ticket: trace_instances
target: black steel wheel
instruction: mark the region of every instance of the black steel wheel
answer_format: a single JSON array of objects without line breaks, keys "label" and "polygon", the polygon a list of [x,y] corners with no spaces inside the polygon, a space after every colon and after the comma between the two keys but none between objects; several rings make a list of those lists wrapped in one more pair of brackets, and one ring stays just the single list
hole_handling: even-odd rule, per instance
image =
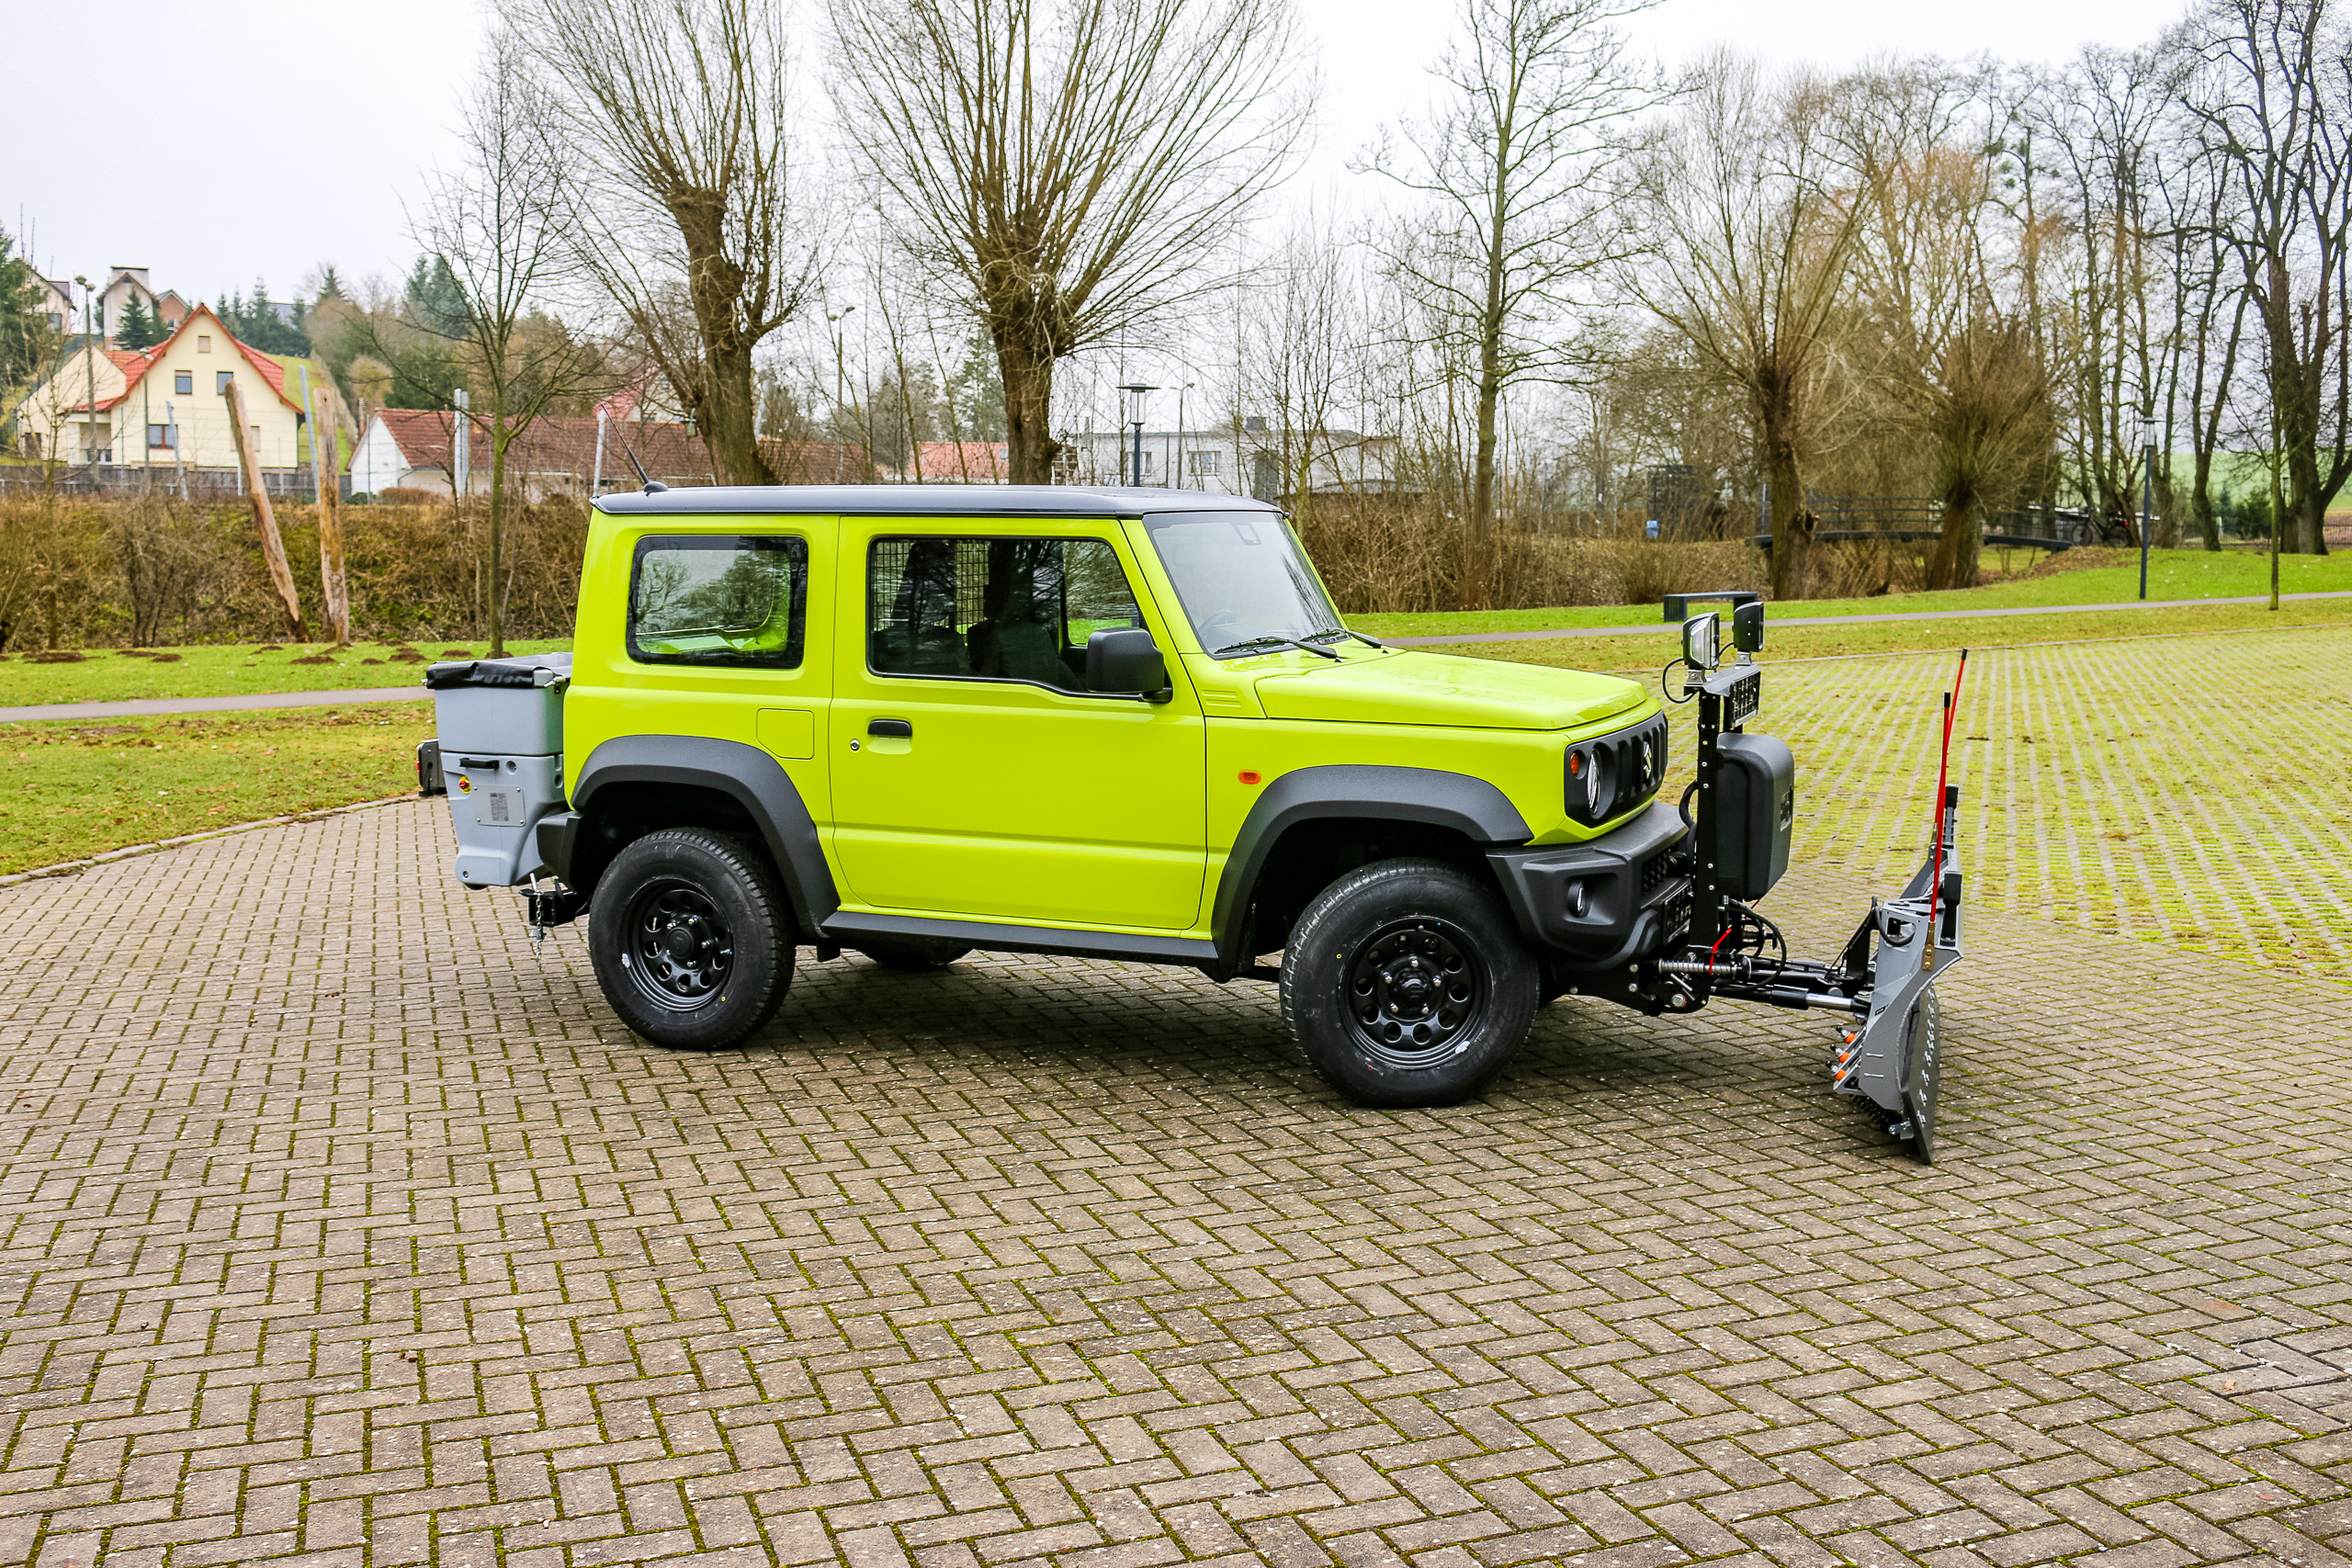
[{"label": "black steel wheel", "polygon": [[1332,1085],[1363,1104],[1391,1107],[1448,1105],[1479,1092],[1505,1066],[1526,1037],[1539,996],[1540,965],[1494,894],[1455,867],[1431,860],[1394,860],[1352,871],[1322,891],[1300,916],[1286,948],[1281,987],[1283,1017],[1295,1041]]},{"label": "black steel wheel", "polygon": [[1356,951],[1347,969],[1347,1010],[1359,1051],[1390,1071],[1420,1071],[1455,1055],[1461,1038],[1481,1020],[1489,989],[1486,965],[1474,950],[1472,935],[1455,922],[1432,915],[1412,915],[1378,931]]},{"label": "black steel wheel", "polygon": [[754,1033],[773,1014],[789,985],[793,957],[791,923],[765,858],[741,839],[704,829],[666,829],[633,841],[616,856],[595,887],[589,932],[592,960],[605,999],[631,1030],[662,1045],[724,1049]]}]

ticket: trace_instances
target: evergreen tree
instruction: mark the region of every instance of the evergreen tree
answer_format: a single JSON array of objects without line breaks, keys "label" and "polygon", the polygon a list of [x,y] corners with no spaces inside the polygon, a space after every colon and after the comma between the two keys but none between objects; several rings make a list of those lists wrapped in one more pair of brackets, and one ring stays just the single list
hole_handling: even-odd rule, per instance
[{"label": "evergreen tree", "polygon": [[30,262],[13,254],[14,238],[5,231],[0,231],[0,392],[28,382],[57,351],[57,335],[50,326]]},{"label": "evergreen tree", "polygon": [[130,294],[120,314],[113,337],[118,348],[134,351],[143,350],[160,342],[164,335],[158,321],[149,313],[141,296],[135,291]]}]

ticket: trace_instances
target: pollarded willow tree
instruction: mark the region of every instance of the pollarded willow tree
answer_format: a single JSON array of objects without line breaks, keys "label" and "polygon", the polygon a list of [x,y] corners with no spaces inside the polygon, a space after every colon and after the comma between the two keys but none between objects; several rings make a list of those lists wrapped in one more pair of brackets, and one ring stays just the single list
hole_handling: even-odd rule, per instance
[{"label": "pollarded willow tree", "polygon": [[1463,365],[1472,384],[1474,439],[1459,604],[1464,610],[1487,607],[1491,585],[1499,406],[1515,384],[1582,379],[1592,367],[1577,333],[1562,326],[1623,246],[1623,228],[1611,210],[1624,192],[1611,172],[1623,162],[1631,119],[1652,101],[1614,22],[1644,7],[1648,0],[1461,0],[1461,38],[1431,70],[1449,92],[1436,117],[1386,133],[1363,164],[1427,199],[1433,220],[1400,225],[1385,257],[1419,299],[1426,321],[1452,342],[1437,345],[1437,362]]},{"label": "pollarded willow tree", "polygon": [[1775,80],[1754,60],[1718,51],[1700,59],[1687,79],[1680,109],[1645,152],[1639,166],[1646,254],[1624,270],[1627,290],[1684,339],[1705,371],[1740,392],[1747,407],[1769,492],[1771,592],[1776,599],[1802,596],[1808,577],[1803,465],[1818,432],[1831,353],[1829,330],[1843,296],[1862,217],[1860,205],[1838,198],[1853,172],[1838,160],[1829,121],[1836,96],[1828,85],[1803,73]]},{"label": "pollarded willow tree", "polygon": [[561,132],[604,187],[581,203],[576,257],[628,320],[634,338],[684,401],[728,481],[762,484],[774,479],[757,446],[753,355],[760,343],[814,299],[814,244],[792,185],[790,65],[781,8],[763,0],[501,0],[501,16],[531,52],[562,117]]},{"label": "pollarded willow tree", "polygon": [[989,334],[1001,370],[1012,481],[1049,483],[1058,446],[1051,434],[1053,377],[1057,363],[1082,349],[1154,333],[1168,315],[1220,281],[1209,263],[1290,163],[1311,101],[1295,60],[1295,18],[1287,0],[831,0],[832,81],[842,122],[871,176],[895,197],[897,232],[946,306],[970,310]]}]

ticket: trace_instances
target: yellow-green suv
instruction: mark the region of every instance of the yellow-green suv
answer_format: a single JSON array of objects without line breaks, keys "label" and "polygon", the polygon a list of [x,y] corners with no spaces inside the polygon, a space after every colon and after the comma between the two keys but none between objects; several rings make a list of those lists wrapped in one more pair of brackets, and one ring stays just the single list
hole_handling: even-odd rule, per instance
[{"label": "yellow-green suv", "polygon": [[728,1047],[758,1031],[784,999],[800,946],[826,961],[849,949],[897,968],[937,967],[973,949],[1089,955],[1194,966],[1219,980],[1278,977],[1286,1027],[1334,1085],[1373,1105],[1442,1104],[1477,1091],[1510,1060],[1542,1000],[1573,988],[1658,1010],[1640,962],[1679,942],[1690,907],[1686,823],[1656,795],[1667,770],[1667,726],[1657,698],[1616,678],[1390,648],[1348,630],[1279,510],[1235,498],[1165,491],[1009,487],[657,489],[599,500],[588,540],[572,657],[435,668],[444,733],[424,768],[450,785],[463,881],[530,886],[535,921],[590,913],[589,943],[605,997],[633,1031],[668,1046]]}]

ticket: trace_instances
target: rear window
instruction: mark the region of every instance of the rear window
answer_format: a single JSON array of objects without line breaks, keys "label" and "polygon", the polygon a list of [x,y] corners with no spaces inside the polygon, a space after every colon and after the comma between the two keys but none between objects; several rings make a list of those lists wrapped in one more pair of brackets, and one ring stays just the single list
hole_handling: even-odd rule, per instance
[{"label": "rear window", "polygon": [[803,662],[808,550],[804,539],[784,536],[645,536],[635,547],[627,630],[629,657],[639,662],[790,670]]}]

